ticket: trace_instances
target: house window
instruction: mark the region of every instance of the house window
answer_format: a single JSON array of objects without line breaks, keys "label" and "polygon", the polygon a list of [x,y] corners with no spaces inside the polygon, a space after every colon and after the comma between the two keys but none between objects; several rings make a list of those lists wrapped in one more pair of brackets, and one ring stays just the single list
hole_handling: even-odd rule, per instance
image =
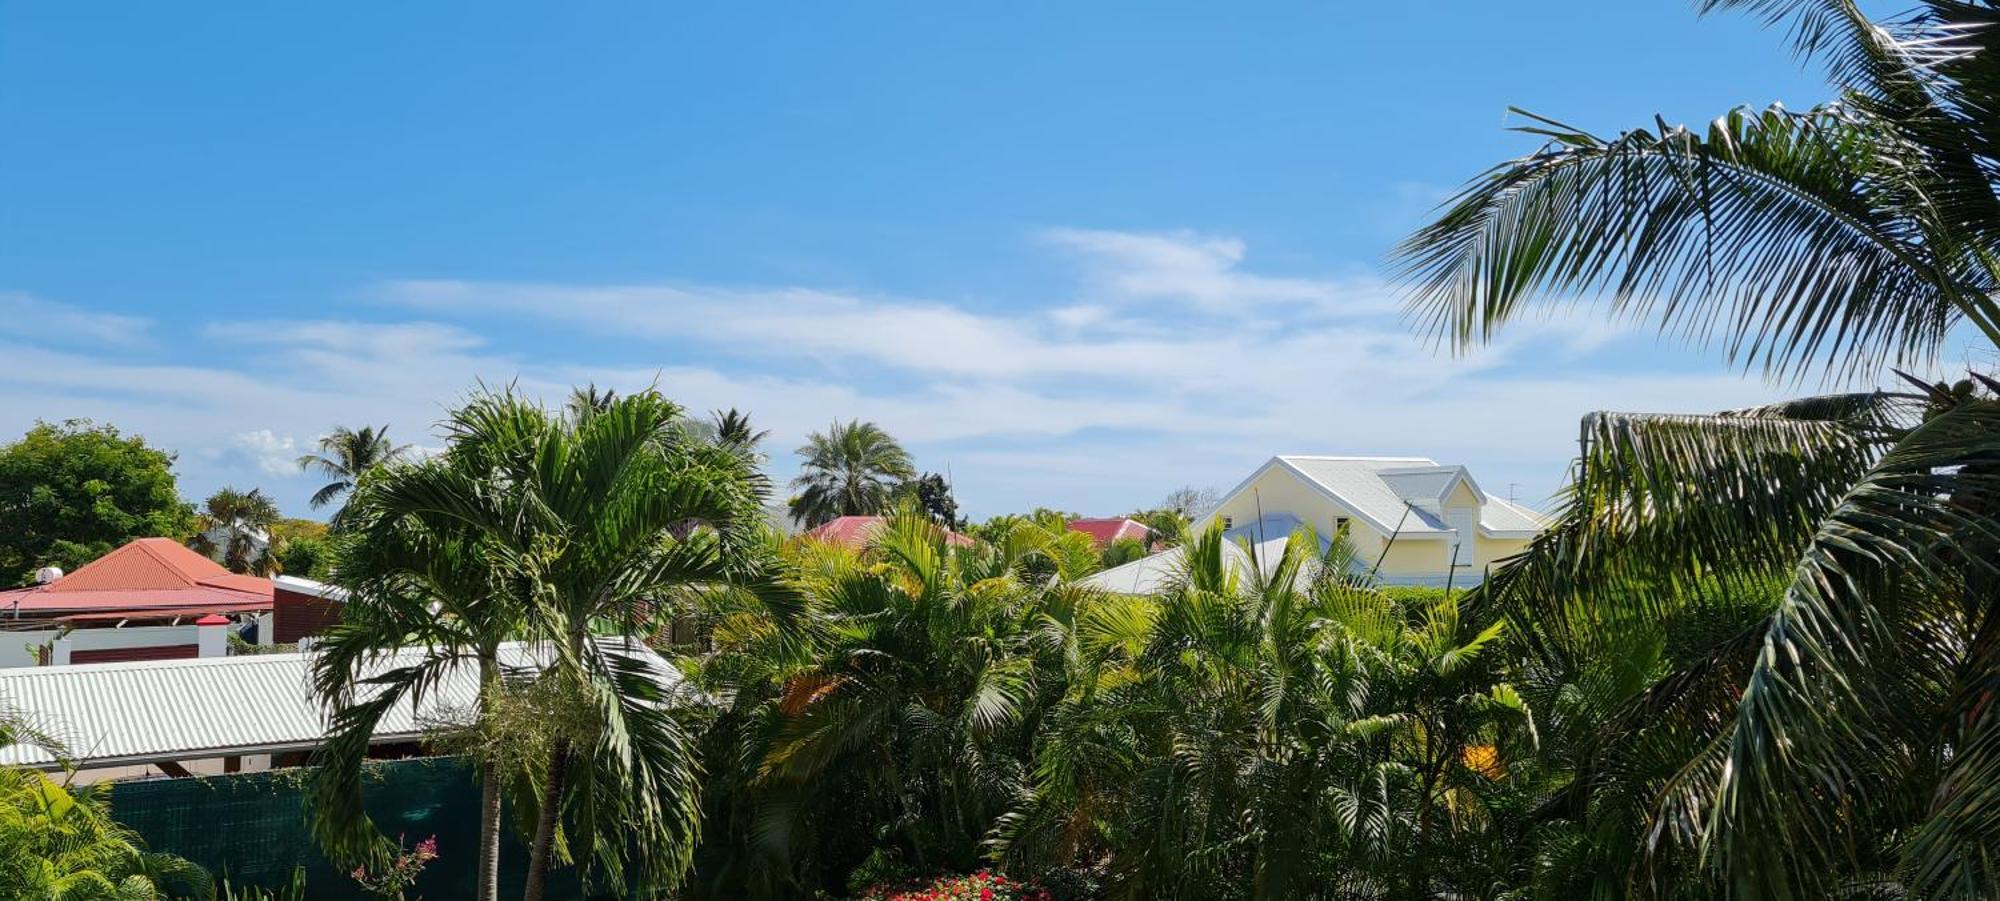
[{"label": "house window", "polygon": [[1345,536],[1349,533],[1350,519],[1346,517],[1336,517],[1334,524],[1335,537]]},{"label": "house window", "polygon": [[1221,517],[1222,528],[1226,531],[1233,528],[1233,518],[1226,515]]}]

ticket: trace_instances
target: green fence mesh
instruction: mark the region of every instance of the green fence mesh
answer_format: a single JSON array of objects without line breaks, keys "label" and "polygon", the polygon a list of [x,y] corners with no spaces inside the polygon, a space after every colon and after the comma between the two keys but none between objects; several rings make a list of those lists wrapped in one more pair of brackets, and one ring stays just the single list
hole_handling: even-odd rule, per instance
[{"label": "green fence mesh", "polygon": [[[310,834],[305,803],[311,770],[290,769],[212,777],[151,780],[117,784],[109,795],[115,817],[141,834],[150,849],[179,855],[236,884],[285,885],[295,867],[304,867],[311,898],[345,901],[369,898],[345,872],[323,858]],[[429,864],[410,897],[439,900],[474,897],[476,886],[479,790],[468,764],[452,758],[427,758],[371,764],[365,795],[368,812],[385,834],[405,836],[408,845],[435,835],[440,856]],[[510,831],[502,841],[502,897],[518,897],[528,854]],[[552,874],[550,898],[582,899],[573,873]]]}]

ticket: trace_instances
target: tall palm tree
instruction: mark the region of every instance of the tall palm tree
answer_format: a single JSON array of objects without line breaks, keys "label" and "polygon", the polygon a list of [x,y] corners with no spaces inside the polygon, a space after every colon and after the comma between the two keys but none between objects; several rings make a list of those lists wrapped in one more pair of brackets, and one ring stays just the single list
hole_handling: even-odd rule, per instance
[{"label": "tall palm tree", "polygon": [[[1540,635],[1545,660],[1611,644],[1626,626],[1666,622],[1686,611],[1748,606],[1754,620],[1679,660],[1606,724],[1603,742],[1634,730],[1669,738],[1689,756],[1636,794],[1653,813],[1632,892],[1652,891],[1645,874],[1691,860],[1736,895],[1777,898],[1831,894],[1884,883],[1921,897],[1989,897],[2000,892],[2000,822],[1976,812],[2000,806],[2000,710],[1989,702],[2000,663],[2000,469],[2000,406],[1974,381],[1922,387],[1905,398],[1875,392],[1711,416],[1594,415],[1557,526],[1487,583],[1480,599]],[[1549,143],[1478,178],[1399,250],[1416,315],[1448,343],[1470,346],[1545,303],[1598,302],[1612,315],[1647,321],[1775,377],[1875,378],[1884,364],[1928,364],[1961,324],[1990,350],[2000,345],[2000,11],[1985,3],[1926,0],[1907,18],[1873,22],[1847,0],[1705,0],[1703,9],[1743,8],[1789,26],[1799,52],[1825,61],[1839,98],[1807,112],[1731,110],[1702,132],[1663,124],[1604,138],[1536,116],[1524,130]],[[1592,806],[1591,793],[1622,781],[1616,772],[1585,767],[1565,816]]]},{"label": "tall palm tree", "polygon": [[312,508],[319,509],[353,491],[362,475],[374,467],[399,461],[407,456],[409,446],[390,443],[385,425],[380,427],[365,426],[357,431],[344,426],[336,428],[318,441],[318,452],[303,455],[296,461],[301,470],[318,473],[331,480],[312,495],[309,502]]},{"label": "tall palm tree", "polygon": [[766,483],[742,452],[688,439],[680,408],[652,390],[554,414],[510,392],[478,394],[445,423],[455,465],[404,469],[381,487],[379,504],[451,521],[476,539],[483,557],[518,588],[522,634],[549,647],[553,659],[539,678],[545,691],[569,700],[568,713],[582,721],[556,734],[533,777],[539,791],[527,807],[535,823],[525,898],[542,898],[549,869],[565,855],[613,885],[671,888],[685,873],[698,829],[699,784],[689,737],[677,723],[654,676],[593,634],[636,636],[701,593],[726,589],[756,593],[783,610],[787,590],[752,557]]},{"label": "tall palm tree", "polygon": [[918,474],[908,453],[888,434],[872,422],[851,421],[844,424],[835,421],[825,433],[813,433],[797,453],[804,458],[799,475],[790,483],[798,493],[789,504],[793,517],[809,529],[846,515],[880,515],[891,509],[895,487]]},{"label": "tall palm tree", "polygon": [[224,486],[209,497],[197,515],[198,532],[188,543],[190,547],[218,561],[232,572],[268,575],[277,570],[277,557],[272,553],[270,528],[280,520],[281,515],[274,501],[258,489],[243,492]]},{"label": "tall palm tree", "polygon": [[[488,735],[507,687],[498,656],[500,642],[521,630],[527,588],[518,577],[495,564],[505,550],[458,518],[441,511],[435,495],[414,502],[410,486],[444,485],[475,493],[482,485],[465,455],[449,450],[438,458],[389,468],[356,492],[346,511],[352,527],[341,535],[342,553],[330,580],[349,592],[342,620],[322,637],[315,665],[315,689],[333,711],[331,735],[320,755],[314,792],[315,831],[323,845],[339,857],[364,857],[382,845],[362,806],[362,769],[378,720],[404,699],[417,696],[452,667],[477,666],[480,686],[469,729],[480,738],[467,755],[483,768],[477,898],[485,901],[497,898],[503,783],[522,768],[505,736]],[[414,646],[426,650],[422,659],[388,665],[389,655]],[[475,499],[462,496],[447,499],[450,505],[469,505]]]}]

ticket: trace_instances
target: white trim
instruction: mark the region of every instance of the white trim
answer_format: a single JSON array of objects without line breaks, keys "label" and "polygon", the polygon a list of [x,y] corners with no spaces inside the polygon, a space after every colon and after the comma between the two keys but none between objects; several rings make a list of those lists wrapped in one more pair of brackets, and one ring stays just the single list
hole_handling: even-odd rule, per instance
[{"label": "white trim", "polygon": [[272,579],[275,586],[297,594],[301,594],[328,600],[345,601],[349,595],[346,589],[309,579],[285,575],[279,575]]}]

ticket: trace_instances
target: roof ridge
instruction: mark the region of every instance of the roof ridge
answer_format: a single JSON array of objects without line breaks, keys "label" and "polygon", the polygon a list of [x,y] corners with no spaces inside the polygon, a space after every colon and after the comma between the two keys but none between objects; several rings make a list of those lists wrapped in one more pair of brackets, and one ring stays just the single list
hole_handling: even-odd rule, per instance
[{"label": "roof ridge", "polygon": [[1412,456],[1374,456],[1295,454],[1278,454],[1278,459],[1295,460],[1341,461],[1372,462],[1421,462],[1439,466],[1434,459],[1428,457]]}]

